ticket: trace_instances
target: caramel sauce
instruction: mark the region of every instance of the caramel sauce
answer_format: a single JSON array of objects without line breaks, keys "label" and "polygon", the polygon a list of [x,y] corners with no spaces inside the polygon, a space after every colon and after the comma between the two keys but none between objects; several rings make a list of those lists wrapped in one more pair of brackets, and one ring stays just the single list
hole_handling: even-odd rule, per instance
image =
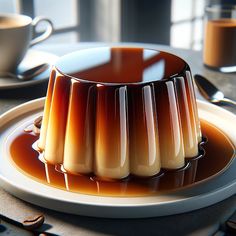
[{"label": "caramel sauce", "polygon": [[118,47],[101,47],[99,48],[94,48],[91,50],[81,50],[80,53],[75,52],[64,56],[63,59],[58,61],[55,66],[62,74],[71,76],[75,79],[79,79],[81,81],[88,82],[116,84],[135,83],[146,83],[163,80],[171,77],[177,74],[181,74],[186,67],[186,63],[181,59],[171,54],[151,49]]},{"label": "caramel sauce", "polygon": [[[23,131],[21,127],[14,131],[9,140],[9,149],[12,160],[19,170],[34,180],[53,187],[68,191],[94,195],[111,196],[121,196],[125,197],[130,196],[141,196],[157,194],[178,190],[184,187],[191,186],[194,184],[207,179],[225,170],[232,160],[235,154],[235,148],[227,136],[214,126],[204,121],[201,122],[202,131],[203,135],[207,137],[208,141],[203,146],[206,154],[201,158],[187,162],[185,167],[181,169],[173,171],[162,171],[156,176],[146,178],[142,178],[133,176],[117,181],[99,179],[92,175],[75,175],[64,172],[61,166],[54,166],[46,163],[39,160],[39,153],[32,147],[38,139],[38,135],[33,132],[30,132],[30,125],[34,122],[29,120],[26,126],[27,132]],[[201,146],[199,151],[202,152]]]}]

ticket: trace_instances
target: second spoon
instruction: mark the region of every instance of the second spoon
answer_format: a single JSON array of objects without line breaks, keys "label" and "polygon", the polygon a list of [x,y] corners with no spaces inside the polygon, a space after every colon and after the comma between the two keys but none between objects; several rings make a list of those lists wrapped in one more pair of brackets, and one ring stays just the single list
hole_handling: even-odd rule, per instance
[{"label": "second spoon", "polygon": [[199,90],[203,97],[212,103],[216,104],[220,104],[221,103],[227,105],[231,105],[236,106],[236,102],[226,97],[225,96],[223,92],[221,91],[213,84],[207,79],[203,76],[196,74],[194,77],[195,82]]}]

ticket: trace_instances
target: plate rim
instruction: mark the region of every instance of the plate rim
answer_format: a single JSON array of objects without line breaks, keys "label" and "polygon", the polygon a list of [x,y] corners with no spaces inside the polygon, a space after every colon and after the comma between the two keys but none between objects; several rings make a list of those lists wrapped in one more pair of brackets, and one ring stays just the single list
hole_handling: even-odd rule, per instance
[{"label": "plate rim", "polygon": [[[196,202],[196,196],[188,197],[183,197],[177,200],[175,199],[164,202],[142,202],[142,198],[143,199],[152,199],[156,200],[157,196],[138,197],[124,197],[94,196],[84,194],[72,193],[75,195],[83,195],[85,198],[89,196],[90,197],[98,198],[101,200],[96,202],[86,201],[79,202],[75,200],[70,199],[69,201],[66,199],[61,199],[61,197],[55,196],[45,196],[41,194],[33,192],[26,188],[21,188],[16,184],[14,184],[10,181],[0,172],[0,185],[2,185],[4,189],[10,189],[11,194],[15,195],[20,198],[43,207],[49,208],[69,213],[81,214],[84,215],[100,217],[121,218],[134,218],[149,217],[161,215],[169,215],[169,212],[161,212],[161,214],[158,214],[152,211],[148,212],[147,210],[138,215],[131,213],[127,215],[123,214],[111,212],[116,208],[120,208],[127,209],[134,208],[136,209],[135,213],[139,209],[154,207],[154,208],[161,207],[178,202],[180,205],[191,199]],[[22,104],[11,109],[0,116],[0,124],[3,123],[3,127],[12,120],[7,121],[7,117],[12,116],[12,113],[17,112],[18,116],[23,115],[28,112],[24,111],[26,108],[31,110],[31,113],[43,108],[45,98],[40,98]],[[226,114],[236,120],[236,116],[232,113],[228,111],[216,106],[203,101],[198,101],[198,106],[202,107],[206,106],[222,114],[222,112]],[[202,207],[210,205],[226,198],[234,194],[236,189],[232,190],[234,186],[236,186],[236,181],[234,180],[225,185],[225,189],[231,190],[224,194],[223,199],[218,197],[219,199],[215,202],[214,201],[210,204],[202,204],[201,208]],[[61,203],[68,204],[72,206],[76,205],[80,207],[87,207],[93,212],[81,212],[73,211],[70,206],[68,210],[59,208],[56,203]],[[35,197],[47,202],[50,202],[50,204],[38,204],[37,200],[30,199],[26,197],[27,194],[32,195]],[[104,212],[104,214],[94,214],[94,209],[101,208],[112,208],[109,210]],[[104,203],[102,200],[111,198],[120,200],[122,199],[121,203]],[[210,191],[210,192],[198,195],[198,198],[206,198],[215,193],[215,191]],[[140,200],[141,202],[125,203],[125,199],[132,200]],[[181,211],[172,211],[172,213],[179,213],[188,211],[190,210],[185,210]],[[190,209],[193,210],[198,208],[197,204]],[[42,184],[44,186],[50,189],[52,187]],[[231,141],[236,145],[236,139]],[[66,191],[58,189],[56,190],[59,191],[66,192]],[[216,191],[222,192],[221,188]],[[129,209],[124,212],[129,212]],[[38,185],[42,183],[38,183],[35,181]],[[15,117],[11,118],[15,120]]]}]

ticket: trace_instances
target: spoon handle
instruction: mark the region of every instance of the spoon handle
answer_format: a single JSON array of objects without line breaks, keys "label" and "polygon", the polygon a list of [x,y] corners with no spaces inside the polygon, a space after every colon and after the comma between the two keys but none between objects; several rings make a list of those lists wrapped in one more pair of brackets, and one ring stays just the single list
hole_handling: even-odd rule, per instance
[{"label": "spoon handle", "polygon": [[225,98],[222,99],[222,102],[228,105],[230,105],[236,107],[236,101],[234,101],[230,99],[225,97]]}]

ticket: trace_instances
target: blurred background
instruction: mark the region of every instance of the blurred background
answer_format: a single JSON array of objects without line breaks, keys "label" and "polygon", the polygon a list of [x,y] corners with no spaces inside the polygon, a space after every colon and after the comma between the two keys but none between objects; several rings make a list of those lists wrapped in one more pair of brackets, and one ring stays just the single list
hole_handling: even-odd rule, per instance
[{"label": "blurred background", "polygon": [[[54,24],[56,30],[51,38],[43,43],[50,44],[58,43],[89,42],[134,42],[155,43],[169,45],[174,47],[198,50],[202,49],[204,14],[204,7],[210,4],[227,3],[236,3],[236,1],[214,0],[153,0],[0,0],[0,13],[21,13],[33,17],[41,15],[50,18]],[[38,33],[44,29],[44,25],[39,25],[37,29]]]}]

